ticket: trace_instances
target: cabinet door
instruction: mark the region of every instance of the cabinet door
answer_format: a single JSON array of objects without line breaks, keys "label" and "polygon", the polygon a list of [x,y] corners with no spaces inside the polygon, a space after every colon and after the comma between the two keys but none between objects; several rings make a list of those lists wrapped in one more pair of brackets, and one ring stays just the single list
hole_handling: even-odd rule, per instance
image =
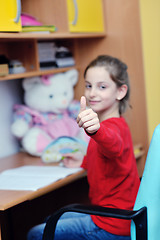
[{"label": "cabinet door", "polygon": [[7,31],[12,32],[20,31],[21,29],[21,23],[20,19],[21,9],[21,0],[0,0],[0,31],[7,32]]},{"label": "cabinet door", "polygon": [[69,28],[70,32],[102,32],[104,31],[103,20],[103,15],[102,0],[67,0],[68,16],[69,24]]}]

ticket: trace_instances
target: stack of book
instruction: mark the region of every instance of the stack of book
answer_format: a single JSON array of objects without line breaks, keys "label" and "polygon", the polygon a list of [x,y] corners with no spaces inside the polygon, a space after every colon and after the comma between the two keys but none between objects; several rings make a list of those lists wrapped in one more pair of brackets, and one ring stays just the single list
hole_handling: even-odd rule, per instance
[{"label": "stack of book", "polygon": [[56,57],[55,57],[57,49],[56,44],[53,42],[39,42],[38,45],[38,51],[39,57],[40,67],[42,70],[47,69],[53,68],[57,68]]},{"label": "stack of book", "polygon": [[75,61],[69,49],[65,47],[57,47],[56,43],[54,42],[39,42],[38,45],[38,50],[40,66],[40,69],[43,70],[54,68],[58,68],[74,66],[75,65]]},{"label": "stack of book", "polygon": [[26,32],[37,33],[47,33],[54,32],[56,31],[56,27],[53,25],[45,25],[37,26],[25,25],[27,26],[22,26],[22,32]]},{"label": "stack of book", "polygon": [[22,28],[22,32],[38,33],[38,32],[42,33],[46,33],[55,32],[56,31],[56,27],[53,25],[45,25],[37,20],[35,17],[30,15],[26,13],[22,13],[21,16]]},{"label": "stack of book", "polygon": [[58,67],[68,67],[73,66],[75,65],[75,61],[73,57],[71,52],[70,52],[68,48],[64,47],[59,47],[56,52],[56,63]]}]

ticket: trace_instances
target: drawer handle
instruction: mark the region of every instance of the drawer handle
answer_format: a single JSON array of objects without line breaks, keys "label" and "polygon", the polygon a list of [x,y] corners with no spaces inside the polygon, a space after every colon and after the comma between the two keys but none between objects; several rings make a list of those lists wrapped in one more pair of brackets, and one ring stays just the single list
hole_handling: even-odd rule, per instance
[{"label": "drawer handle", "polygon": [[20,19],[21,11],[21,0],[16,0],[17,2],[17,11],[16,18],[14,20],[15,23],[18,23]]},{"label": "drawer handle", "polygon": [[78,7],[77,0],[73,0],[74,8],[74,12],[75,14],[73,22],[72,20],[72,25],[76,25],[77,24],[78,16]]}]

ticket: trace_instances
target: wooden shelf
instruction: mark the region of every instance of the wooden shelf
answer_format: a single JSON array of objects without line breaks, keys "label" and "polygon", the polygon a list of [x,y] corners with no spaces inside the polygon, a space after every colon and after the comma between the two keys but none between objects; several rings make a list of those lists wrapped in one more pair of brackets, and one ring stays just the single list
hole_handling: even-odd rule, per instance
[{"label": "wooden shelf", "polygon": [[65,39],[82,38],[99,38],[106,37],[106,34],[104,33],[68,33],[64,32],[46,33],[35,33],[37,32],[31,33],[24,33],[20,32],[12,33],[2,33],[1,31],[0,36],[0,40],[3,41],[5,39],[13,41],[17,39],[51,39]]},{"label": "wooden shelf", "polygon": [[27,72],[16,74],[9,74],[3,77],[0,77],[0,81],[11,80],[15,79],[19,79],[31,77],[44,75],[56,73],[64,72],[74,68],[78,69],[77,68],[76,66],[72,66],[74,67],[59,68],[55,68],[48,70],[44,70]]}]

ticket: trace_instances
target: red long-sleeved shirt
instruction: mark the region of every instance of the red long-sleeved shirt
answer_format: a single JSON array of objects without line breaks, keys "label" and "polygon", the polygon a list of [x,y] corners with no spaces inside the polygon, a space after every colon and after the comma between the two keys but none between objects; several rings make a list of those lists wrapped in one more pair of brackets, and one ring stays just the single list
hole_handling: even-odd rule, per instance
[{"label": "red long-sleeved shirt", "polygon": [[[93,135],[91,135],[91,139],[88,147],[87,154],[84,158],[82,165],[87,171],[88,180],[89,184],[89,196],[92,204],[108,207],[125,209],[132,210],[133,208],[140,182],[137,170],[136,161],[134,156],[133,147],[130,131],[126,122],[123,117],[118,118],[114,118],[108,119],[104,121],[100,124],[100,129]],[[96,225],[105,230],[113,234],[122,235],[130,235],[130,221],[126,220],[117,219],[111,218],[107,218],[96,216],[92,216],[92,219]]]}]

